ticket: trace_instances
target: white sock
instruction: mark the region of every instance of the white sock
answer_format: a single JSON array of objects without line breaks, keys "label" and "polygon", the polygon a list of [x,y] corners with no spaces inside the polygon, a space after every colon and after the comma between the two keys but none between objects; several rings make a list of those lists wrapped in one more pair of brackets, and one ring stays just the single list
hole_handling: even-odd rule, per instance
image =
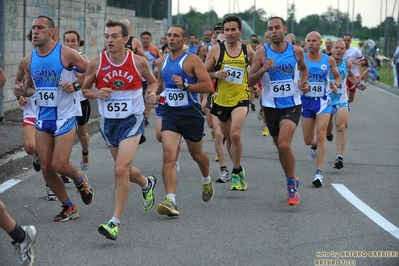
[{"label": "white sock", "polygon": [[176,195],[172,193],[169,193],[165,196],[170,199],[171,199],[172,202],[176,204]]},{"label": "white sock", "polygon": [[209,175],[206,177],[202,177],[202,182],[203,184],[208,183],[212,180],[211,179]]},{"label": "white sock", "polygon": [[110,221],[115,224],[120,225],[120,220],[114,216],[113,216]]},{"label": "white sock", "polygon": [[142,187],[142,191],[148,191],[149,187],[149,181],[147,177],[146,179],[146,185]]}]

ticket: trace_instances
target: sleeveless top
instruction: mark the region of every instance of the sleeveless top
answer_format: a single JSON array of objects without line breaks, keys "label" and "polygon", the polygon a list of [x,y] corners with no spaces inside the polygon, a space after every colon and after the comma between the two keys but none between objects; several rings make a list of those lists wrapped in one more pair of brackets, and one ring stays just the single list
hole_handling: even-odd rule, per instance
[{"label": "sleeveless top", "polygon": [[141,76],[135,64],[133,51],[126,51],[126,56],[124,60],[121,64],[117,65],[111,62],[108,57],[107,52],[102,52],[100,55],[100,59],[99,66],[97,71],[95,85],[97,90],[107,87],[112,89],[113,91],[107,99],[98,99],[98,104],[99,112],[104,118],[122,119],[130,116],[134,114],[143,114],[144,110],[144,102],[142,94],[142,85]]},{"label": "sleeveless top", "polygon": [[36,118],[37,112],[37,108],[38,108],[36,104],[36,95],[34,94],[30,97],[28,97],[28,102],[24,105],[23,110],[23,118]]},{"label": "sleeveless top", "polygon": [[74,72],[63,65],[61,59],[61,51],[62,45],[57,42],[54,48],[48,55],[40,56],[37,52],[37,47],[31,52],[30,73],[35,86],[35,92],[37,108],[37,114],[36,118],[39,120],[60,120],[82,115],[80,103],[77,92],[71,93],[67,93],[58,83],[67,82],[73,83],[75,80]]},{"label": "sleeveless top", "polygon": [[[342,58],[340,65],[337,65],[338,70],[342,79],[341,84],[336,84],[338,85],[338,89],[337,93],[330,93],[330,97],[333,105],[336,105],[340,103],[347,102],[348,100],[346,84],[346,82],[348,74],[346,59]],[[334,76],[330,73],[330,78],[331,82],[335,82],[335,80]]]},{"label": "sleeveless top", "polygon": [[304,97],[319,98],[326,99],[331,91],[329,85],[329,76],[330,70],[329,57],[327,54],[321,53],[322,57],[319,61],[316,62],[310,61],[307,57],[305,52],[304,58],[309,72],[308,77],[308,83],[310,91],[302,96]]},{"label": "sleeveless top", "polygon": [[130,36],[128,41],[125,45],[125,49],[134,52],[132,53],[136,53],[133,51],[132,45],[132,42],[134,38],[133,36]]},{"label": "sleeveless top", "polygon": [[[87,100],[83,95],[82,90],[80,90],[78,91],[79,99],[81,102]],[[73,69],[74,73],[75,72],[74,74],[79,73],[83,73],[83,71],[74,66]],[[82,55],[83,53],[84,52],[78,51],[79,55]],[[77,79],[75,75],[75,82],[78,78]]]},{"label": "sleeveless top", "polygon": [[198,103],[198,93],[194,92],[186,91],[179,89],[175,84],[172,79],[172,75],[176,75],[182,77],[183,82],[187,82],[190,84],[197,83],[198,79],[190,76],[184,72],[183,66],[185,59],[191,54],[187,52],[182,52],[184,53],[175,60],[170,59],[170,54],[168,54],[162,67],[161,75],[164,82],[166,104],[171,107],[185,108],[193,105]]},{"label": "sleeveless top", "polygon": [[[235,106],[240,102],[245,100],[249,100],[249,93],[247,65],[247,60],[243,50],[242,48],[240,53],[237,57],[233,57],[228,54],[225,49],[222,56],[223,57],[220,68],[225,70],[228,72],[228,76],[225,80],[218,79],[216,83],[216,91],[213,99],[216,104],[220,106],[227,107],[231,107]],[[219,45],[225,45],[223,42]]]},{"label": "sleeveless top", "polygon": [[282,52],[276,52],[271,49],[270,44],[264,44],[265,52],[265,59],[273,57],[275,65],[268,70],[263,76],[261,80],[262,88],[262,105],[266,107],[275,108],[289,108],[301,104],[300,93],[298,85],[299,81],[298,69],[298,62],[295,54],[293,45],[287,41],[286,49]]}]

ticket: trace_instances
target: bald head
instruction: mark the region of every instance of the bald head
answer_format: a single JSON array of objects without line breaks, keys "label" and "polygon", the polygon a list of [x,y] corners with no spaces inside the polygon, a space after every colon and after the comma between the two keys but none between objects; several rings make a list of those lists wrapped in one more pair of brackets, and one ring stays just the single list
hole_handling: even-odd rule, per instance
[{"label": "bald head", "polygon": [[321,37],[320,33],[316,31],[311,31],[313,32],[309,32],[306,37],[308,39],[317,39],[321,41]]},{"label": "bald head", "polygon": [[128,19],[123,19],[119,21],[121,22],[127,26],[129,33],[130,35],[133,29],[133,26],[132,25]]}]

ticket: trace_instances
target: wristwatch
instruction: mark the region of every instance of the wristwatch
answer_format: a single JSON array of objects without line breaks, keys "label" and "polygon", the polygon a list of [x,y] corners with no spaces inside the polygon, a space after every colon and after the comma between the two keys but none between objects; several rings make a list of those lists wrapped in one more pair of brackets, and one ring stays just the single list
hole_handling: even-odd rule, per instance
[{"label": "wristwatch", "polygon": [[71,84],[74,86],[74,90],[77,91],[81,90],[81,87],[78,82],[75,82]]},{"label": "wristwatch", "polygon": [[183,82],[183,90],[186,91],[189,89],[190,85],[188,82]]}]

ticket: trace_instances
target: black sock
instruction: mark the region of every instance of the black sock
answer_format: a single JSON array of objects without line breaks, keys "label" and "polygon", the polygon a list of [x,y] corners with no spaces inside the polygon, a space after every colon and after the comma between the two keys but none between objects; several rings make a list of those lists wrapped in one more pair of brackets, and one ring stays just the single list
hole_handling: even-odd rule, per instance
[{"label": "black sock", "polygon": [[232,173],[235,174],[239,174],[242,170],[241,164],[239,168],[233,168],[233,169]]},{"label": "black sock", "polygon": [[25,234],[26,234],[22,227],[17,224],[16,224],[15,228],[9,233],[8,233],[13,240],[18,243],[22,243],[25,239]]},{"label": "black sock", "polygon": [[221,172],[226,171],[227,171],[227,167],[225,166],[221,166],[220,169]]},{"label": "black sock", "polygon": [[89,151],[85,152],[82,151],[82,155],[84,156],[88,156],[89,155]]}]

